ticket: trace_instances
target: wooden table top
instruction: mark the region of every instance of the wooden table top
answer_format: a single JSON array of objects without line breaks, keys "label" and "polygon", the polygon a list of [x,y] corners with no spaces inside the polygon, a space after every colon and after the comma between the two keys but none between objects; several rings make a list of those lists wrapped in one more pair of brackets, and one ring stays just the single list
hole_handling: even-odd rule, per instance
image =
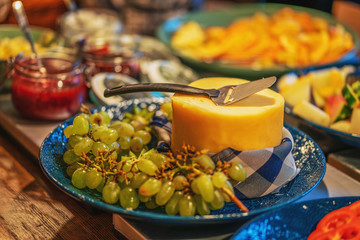
[{"label": "wooden table top", "polygon": [[51,183],[43,173],[34,156],[25,149],[0,127],[0,233],[0,239],[5,240],[20,239],[24,239],[28,240],[33,239],[92,239],[105,239],[110,240],[118,237],[113,229],[112,218],[112,214],[94,209],[81,203],[67,195]]}]

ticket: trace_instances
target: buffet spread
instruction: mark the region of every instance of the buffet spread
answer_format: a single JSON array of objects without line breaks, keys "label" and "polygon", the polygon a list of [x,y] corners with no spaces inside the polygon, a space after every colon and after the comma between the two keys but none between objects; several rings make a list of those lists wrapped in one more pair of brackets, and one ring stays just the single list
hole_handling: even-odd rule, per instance
[{"label": "buffet spread", "polygon": [[[49,29],[31,28],[37,52],[28,45],[18,26],[0,26],[6,35],[0,39],[2,74],[0,114],[1,126],[39,159],[40,167],[52,183],[74,198],[96,208],[112,212],[114,217],[114,227],[125,235],[140,239],[157,236],[149,226],[166,224],[176,228],[186,226],[189,230],[182,236],[199,238],[206,224],[232,225],[222,228],[218,227],[208,233],[217,238],[247,239],[264,233],[262,228],[252,229],[279,211],[293,207],[295,212],[307,206],[311,209],[319,205],[332,206],[322,212],[318,212],[311,227],[287,221],[288,227],[280,230],[280,235],[290,231],[302,239],[322,234],[347,236],[359,233],[354,224],[358,216],[349,216],[351,229],[347,226],[329,230],[329,224],[325,226],[321,218],[337,208],[358,209],[359,182],[333,167],[330,162],[340,162],[335,149],[326,152],[321,139],[313,139],[313,132],[319,132],[337,144],[356,153],[360,144],[360,91],[358,51],[360,39],[353,30],[324,13],[310,9],[280,4],[240,5],[234,8],[183,15],[166,20],[157,30],[157,38],[127,33],[118,17],[111,12],[87,9],[66,15],[60,20],[61,32],[57,33]],[[274,86],[260,89],[243,99],[234,101],[233,93],[240,86],[271,75],[278,79]],[[224,100],[220,104],[195,90],[191,93],[166,91],[165,86],[189,87],[216,91],[226,85]],[[139,90],[108,96],[104,92],[124,86],[129,85]],[[334,179],[341,173],[349,188],[339,187]],[[164,87],[157,91],[143,90],[143,85]],[[359,170],[354,163],[351,175],[359,180]],[[299,213],[304,220],[314,212],[308,211]],[[87,24],[95,15],[100,20],[96,24]],[[323,194],[324,181],[330,192]],[[298,129],[307,124],[309,132]],[[265,231],[269,238],[275,232]],[[196,232],[192,225],[200,227]]]}]

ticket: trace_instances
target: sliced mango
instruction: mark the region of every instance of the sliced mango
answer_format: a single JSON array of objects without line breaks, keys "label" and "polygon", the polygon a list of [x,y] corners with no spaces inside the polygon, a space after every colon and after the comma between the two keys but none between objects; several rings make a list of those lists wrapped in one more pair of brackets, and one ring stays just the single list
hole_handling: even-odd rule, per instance
[{"label": "sliced mango", "polygon": [[321,109],[307,101],[303,100],[301,100],[294,106],[293,111],[295,114],[304,119],[315,123],[323,126],[328,127],[330,123],[330,118],[328,114]]},{"label": "sliced mango", "polygon": [[310,86],[311,81],[310,78],[304,77],[302,78],[301,78],[292,85],[287,87],[282,91],[280,91],[280,93],[284,98],[286,103],[292,107],[296,105],[299,101],[304,100],[310,102],[311,96],[311,84]]},{"label": "sliced mango", "polygon": [[318,93],[324,98],[328,97],[335,94],[339,94],[345,83],[345,79],[340,69],[336,68],[333,68],[324,70],[312,73],[312,80],[311,84],[314,89]]}]

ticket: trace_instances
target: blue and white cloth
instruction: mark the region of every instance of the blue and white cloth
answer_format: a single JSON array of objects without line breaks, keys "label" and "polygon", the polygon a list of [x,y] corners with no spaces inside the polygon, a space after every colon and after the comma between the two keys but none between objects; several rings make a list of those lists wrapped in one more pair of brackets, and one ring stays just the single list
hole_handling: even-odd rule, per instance
[{"label": "blue and white cloth", "polygon": [[[209,154],[213,159],[231,162],[236,162],[241,164],[246,169],[247,177],[243,182],[239,182],[233,181],[232,184],[238,191],[236,194],[238,198],[244,199],[249,198],[255,198],[278,192],[283,186],[295,178],[300,170],[296,165],[292,153],[294,142],[291,133],[285,128],[283,128],[281,145],[271,148],[247,151],[238,151],[231,148],[228,148],[218,153]],[[171,123],[165,116],[161,115],[159,116],[154,116],[151,125],[155,131],[159,140],[157,148],[159,152],[166,152],[170,150]]]}]

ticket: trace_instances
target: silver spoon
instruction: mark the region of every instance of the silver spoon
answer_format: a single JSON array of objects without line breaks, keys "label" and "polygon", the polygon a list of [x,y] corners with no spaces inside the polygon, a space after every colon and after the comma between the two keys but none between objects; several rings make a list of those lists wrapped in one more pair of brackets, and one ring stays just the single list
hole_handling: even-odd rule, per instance
[{"label": "silver spoon", "polygon": [[42,65],[38,57],[38,55],[34,45],[34,43],[30,30],[28,21],[23,5],[21,1],[14,1],[12,5],[12,7],[18,23],[22,30],[26,38],[29,42],[33,53],[34,53],[36,61],[37,64],[40,69],[40,72],[46,72],[46,68]]}]

